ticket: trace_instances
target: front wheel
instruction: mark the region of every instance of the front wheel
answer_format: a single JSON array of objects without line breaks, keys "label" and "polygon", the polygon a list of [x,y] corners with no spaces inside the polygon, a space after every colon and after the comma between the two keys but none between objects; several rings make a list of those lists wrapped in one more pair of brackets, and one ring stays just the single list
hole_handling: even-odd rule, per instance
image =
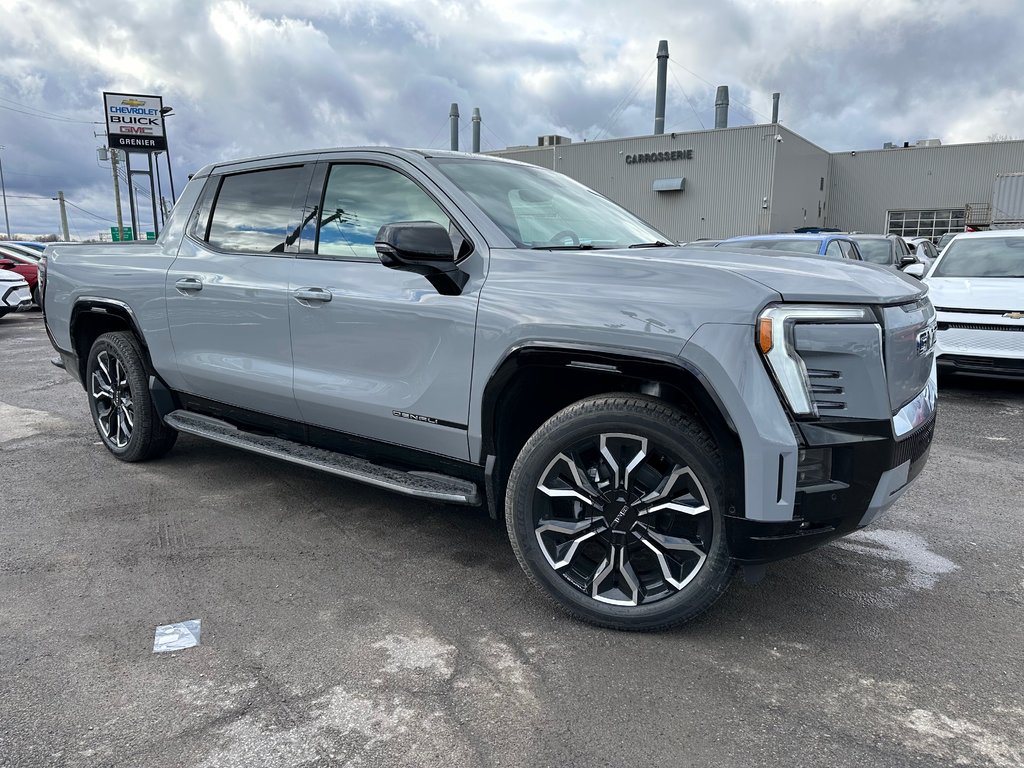
[{"label": "front wheel", "polygon": [[90,410],[97,432],[110,452],[121,461],[136,462],[159,457],[171,449],[177,437],[177,432],[163,424],[150,398],[147,374],[140,350],[133,336],[125,332],[111,332],[99,336],[91,347],[87,363],[86,381]]},{"label": "front wheel", "polygon": [[567,407],[543,424],[525,445],[513,467],[507,487],[506,522],[514,551],[530,579],[564,610],[593,624],[625,630],[656,630],[680,624],[707,610],[725,592],[734,570],[726,547],[722,508],[724,469],[716,444],[696,419],[655,398],[625,394],[588,398]]}]

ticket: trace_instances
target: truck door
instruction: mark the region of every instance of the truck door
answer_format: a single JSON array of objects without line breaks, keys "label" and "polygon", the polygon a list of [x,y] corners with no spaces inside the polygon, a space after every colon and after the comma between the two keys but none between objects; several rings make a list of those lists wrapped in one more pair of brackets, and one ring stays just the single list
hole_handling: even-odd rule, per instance
[{"label": "truck door", "polygon": [[[329,440],[332,432],[371,438],[462,459],[469,458],[467,428],[476,312],[484,262],[483,254],[472,252],[468,221],[457,222],[439,201],[443,198],[425,175],[406,161],[363,153],[343,162],[321,163],[313,177],[305,218],[310,221],[293,264],[289,306],[296,400],[304,422],[324,429],[319,438]],[[423,276],[383,267],[373,246],[378,230],[384,223],[432,220],[449,228],[456,252],[466,253],[463,267],[471,276],[460,295],[441,295]]]},{"label": "truck door", "polygon": [[289,330],[290,272],[296,244],[301,206],[307,192],[313,163],[293,162],[288,165],[212,176],[168,274],[165,288],[169,330],[179,372],[187,393],[241,408],[290,419],[300,418],[292,389],[291,339]]}]

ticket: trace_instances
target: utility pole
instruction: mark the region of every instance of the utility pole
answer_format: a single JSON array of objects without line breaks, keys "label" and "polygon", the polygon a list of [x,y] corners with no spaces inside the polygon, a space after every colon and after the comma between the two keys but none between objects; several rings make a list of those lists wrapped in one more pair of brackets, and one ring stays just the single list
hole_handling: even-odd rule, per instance
[{"label": "utility pole", "polygon": [[118,242],[124,242],[124,233],[118,168],[119,160],[119,149],[111,149],[111,163],[113,179],[113,185],[115,200],[116,221],[118,230]]},{"label": "utility pole", "polygon": [[64,241],[70,241],[70,236],[66,211],[64,195],[63,191],[57,191],[57,199],[59,203],[62,231]]},{"label": "utility pole", "polygon": [[[0,191],[2,191],[3,202],[7,239],[11,239],[11,233],[8,214],[6,192],[3,179],[2,164],[2,160],[0,160]],[[0,150],[2,150],[6,147],[0,146]]]}]

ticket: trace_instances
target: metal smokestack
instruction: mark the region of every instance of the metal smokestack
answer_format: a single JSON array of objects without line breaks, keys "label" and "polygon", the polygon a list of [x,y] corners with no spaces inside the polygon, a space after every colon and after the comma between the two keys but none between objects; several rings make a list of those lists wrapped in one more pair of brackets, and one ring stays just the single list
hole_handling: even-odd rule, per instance
[{"label": "metal smokestack", "polygon": [[717,88],[715,108],[715,129],[728,128],[729,89],[727,85],[722,85]]},{"label": "metal smokestack", "polygon": [[669,57],[667,40],[661,40],[658,47],[657,58],[657,82],[654,129],[654,135],[664,134],[667,75],[667,69]]},{"label": "metal smokestack", "polygon": [[772,124],[777,124],[779,120],[779,109],[780,93],[775,91],[772,95],[773,100],[772,115]]},{"label": "metal smokestack", "polygon": [[450,109],[450,149],[457,152],[459,148],[459,109],[458,104],[453,102]]},{"label": "metal smokestack", "polygon": [[472,117],[472,153],[480,153],[481,116],[479,108],[473,108]]}]

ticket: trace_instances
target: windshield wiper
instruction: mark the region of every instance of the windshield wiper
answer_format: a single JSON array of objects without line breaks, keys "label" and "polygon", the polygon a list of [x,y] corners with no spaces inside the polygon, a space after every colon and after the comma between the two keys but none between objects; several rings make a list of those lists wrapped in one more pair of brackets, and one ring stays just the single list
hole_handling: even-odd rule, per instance
[{"label": "windshield wiper", "polygon": [[674,244],[664,242],[659,240],[657,241],[642,243],[635,243],[628,246],[629,249],[638,248],[644,248],[667,247],[674,247]]},{"label": "windshield wiper", "polygon": [[604,246],[595,246],[589,243],[580,243],[573,245],[549,245],[535,246],[531,247],[531,250],[563,250],[567,251],[600,249]]}]

